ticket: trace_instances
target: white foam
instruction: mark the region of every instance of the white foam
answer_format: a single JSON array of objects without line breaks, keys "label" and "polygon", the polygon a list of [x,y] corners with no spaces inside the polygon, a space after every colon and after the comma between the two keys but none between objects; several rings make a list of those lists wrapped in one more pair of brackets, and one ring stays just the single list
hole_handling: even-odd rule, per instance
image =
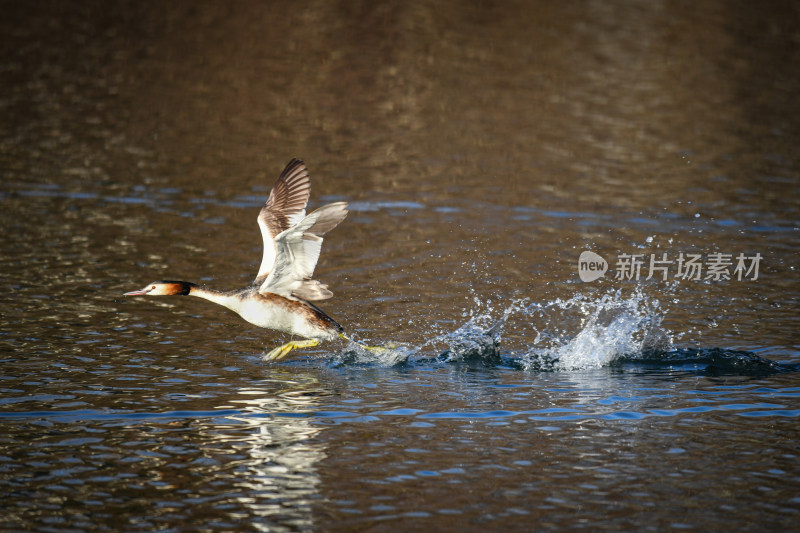
[{"label": "white foam", "polygon": [[[646,296],[638,288],[625,297],[620,290],[597,297],[579,295],[565,301],[557,300],[544,305],[528,308],[533,319],[537,315],[542,316],[541,309],[547,309],[548,322],[537,327],[537,341],[547,339],[543,347],[535,343],[526,355],[530,364],[541,364],[543,360],[549,360],[556,369],[569,370],[607,366],[624,356],[635,358],[653,350],[670,350],[672,344],[670,333],[661,326],[664,314],[659,302]],[[578,326],[564,330],[560,323],[579,318]],[[561,335],[549,334],[548,329],[552,329]]]}]

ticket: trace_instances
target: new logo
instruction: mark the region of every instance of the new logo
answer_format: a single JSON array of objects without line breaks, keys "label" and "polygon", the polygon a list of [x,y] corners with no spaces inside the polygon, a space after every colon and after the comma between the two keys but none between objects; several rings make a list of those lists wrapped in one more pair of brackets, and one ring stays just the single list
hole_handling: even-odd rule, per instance
[{"label": "new logo", "polygon": [[590,251],[585,251],[580,254],[578,264],[578,272],[580,279],[584,282],[590,282],[598,279],[604,275],[608,269],[608,264],[602,257],[595,253]]}]

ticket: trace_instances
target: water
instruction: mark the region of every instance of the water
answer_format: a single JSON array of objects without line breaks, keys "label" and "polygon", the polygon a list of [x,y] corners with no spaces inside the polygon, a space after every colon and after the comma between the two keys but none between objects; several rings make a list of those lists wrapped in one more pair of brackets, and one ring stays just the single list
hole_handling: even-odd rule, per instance
[{"label": "water", "polygon": [[[618,2],[541,4],[245,4],[108,4],[89,2],[4,5],[0,91],[1,249],[0,256],[0,529],[11,531],[152,530],[366,531],[427,530],[789,530],[800,512],[797,419],[800,414],[797,270],[800,72],[797,6],[706,3],[689,6]],[[321,305],[357,340],[384,348],[376,354],[341,341],[298,351],[286,362],[267,364],[260,358],[287,337],[250,326],[226,310],[192,298],[122,298],[154,278],[184,279],[227,290],[251,282],[262,253],[255,219],[274,179],[291,156],[306,160],[313,180],[312,207],[346,199],[353,211],[327,238],[316,274],[336,295]],[[608,263],[605,276],[587,283],[578,278],[578,256],[591,250]],[[679,256],[700,255],[701,279],[678,275]],[[729,255],[728,279],[706,279],[714,254]],[[760,258],[758,274],[734,271],[739,255]],[[645,260],[638,279],[626,279],[625,255]]]}]

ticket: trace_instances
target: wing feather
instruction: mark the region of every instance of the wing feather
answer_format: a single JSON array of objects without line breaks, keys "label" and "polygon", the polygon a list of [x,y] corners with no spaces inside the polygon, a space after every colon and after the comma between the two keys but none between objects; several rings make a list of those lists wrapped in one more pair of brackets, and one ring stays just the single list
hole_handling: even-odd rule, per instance
[{"label": "wing feather", "polygon": [[347,216],[347,202],[338,202],[326,205],[306,216],[303,220],[276,236],[274,240],[277,252],[273,268],[259,288],[259,293],[273,293],[288,297],[300,298],[308,300],[320,300],[330,298],[333,294],[325,285],[311,278],[319,258],[324,235],[338,225]]},{"label": "wing feather", "polygon": [[305,216],[305,209],[310,196],[310,180],[306,166],[302,161],[293,158],[287,165],[274,184],[269,197],[258,216],[258,222],[262,235],[264,249],[261,264],[256,278],[256,282],[273,270],[277,251],[275,240],[278,235],[300,222]]}]

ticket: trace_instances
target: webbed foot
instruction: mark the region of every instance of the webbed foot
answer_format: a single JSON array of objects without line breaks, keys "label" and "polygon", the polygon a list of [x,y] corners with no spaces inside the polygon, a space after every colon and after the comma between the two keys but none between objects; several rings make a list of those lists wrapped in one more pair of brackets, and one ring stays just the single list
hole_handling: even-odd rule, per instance
[{"label": "webbed foot", "polygon": [[311,347],[318,345],[320,341],[317,339],[307,339],[309,340],[297,341],[291,341],[270,351],[270,352],[263,357],[264,360],[271,361],[276,361],[282,359],[287,356],[292,349],[297,348]]}]

